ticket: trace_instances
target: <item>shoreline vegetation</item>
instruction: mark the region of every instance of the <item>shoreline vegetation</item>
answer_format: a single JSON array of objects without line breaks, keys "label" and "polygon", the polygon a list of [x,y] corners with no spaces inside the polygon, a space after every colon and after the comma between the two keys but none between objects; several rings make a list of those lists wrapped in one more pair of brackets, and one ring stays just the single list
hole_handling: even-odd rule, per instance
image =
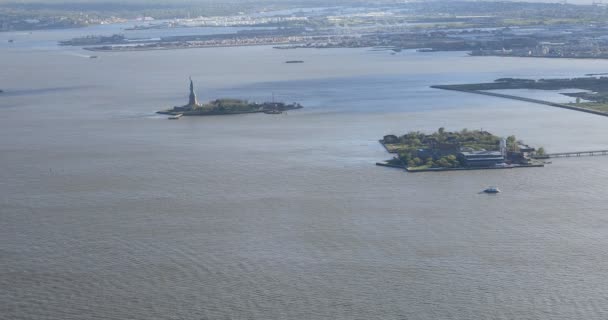
[{"label": "shoreline vegetation", "polygon": [[431,134],[419,132],[410,132],[402,136],[386,135],[379,141],[388,152],[394,155],[394,158],[383,162],[375,163],[380,166],[404,169],[409,172],[462,171],[469,170],[504,169],[539,167],[543,167],[544,163],[533,158],[545,154],[544,148],[535,149],[525,144],[514,136],[509,136],[505,140],[486,131],[465,129],[454,132],[447,132],[443,127]]},{"label": "shoreline vegetation", "polygon": [[[541,79],[537,80],[531,79],[505,78],[498,79],[490,83],[459,84],[453,85],[435,85],[430,87],[432,88],[478,94],[522,101],[545,105],[604,116],[608,116],[608,77],[582,77],[580,78],[550,79]],[[553,90],[577,89],[582,91],[571,93],[560,93],[563,95],[576,98],[576,102],[572,103],[557,103],[544,100],[528,98],[502,93],[490,92],[490,90],[506,90],[509,89]]]}]

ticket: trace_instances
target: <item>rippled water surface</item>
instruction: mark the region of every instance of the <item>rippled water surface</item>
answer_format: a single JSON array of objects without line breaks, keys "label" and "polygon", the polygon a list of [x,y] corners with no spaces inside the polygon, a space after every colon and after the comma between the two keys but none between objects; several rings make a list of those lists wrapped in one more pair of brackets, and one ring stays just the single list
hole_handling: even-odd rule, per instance
[{"label": "rippled water surface", "polygon": [[[49,41],[69,38],[76,31],[57,31],[19,35],[24,44],[11,46],[5,41],[16,34],[0,34],[0,89],[0,165],[0,319],[607,319],[608,215],[606,204],[608,157],[564,159],[539,169],[409,174],[374,166],[375,162],[389,157],[377,142],[382,135],[417,130],[480,128],[502,135],[512,134],[549,151],[607,149],[608,118],[521,102],[429,89],[428,85],[488,81],[502,77],[564,77],[608,71],[608,61],[469,57],[462,53],[403,53],[395,55],[364,49],[307,50],[275,50],[270,47],[224,48],[127,53],[103,53],[93,60],[80,48],[57,48]],[[300,102],[307,108],[276,116],[261,114],[167,120],[153,111],[185,102],[188,76],[193,76],[201,99],[231,96],[261,101],[275,99]],[[496,197],[477,193],[489,185],[498,185],[504,192]],[[284,60],[305,60],[304,64],[285,64]]]}]

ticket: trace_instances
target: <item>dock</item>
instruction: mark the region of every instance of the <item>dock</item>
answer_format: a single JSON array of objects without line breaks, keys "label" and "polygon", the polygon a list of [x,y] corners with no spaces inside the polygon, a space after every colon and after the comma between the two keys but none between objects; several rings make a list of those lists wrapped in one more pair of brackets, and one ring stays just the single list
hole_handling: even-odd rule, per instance
[{"label": "dock", "polygon": [[376,165],[379,166],[393,168],[395,168],[403,170],[407,170],[407,168],[406,167],[402,165],[398,165],[387,163],[377,162]]}]

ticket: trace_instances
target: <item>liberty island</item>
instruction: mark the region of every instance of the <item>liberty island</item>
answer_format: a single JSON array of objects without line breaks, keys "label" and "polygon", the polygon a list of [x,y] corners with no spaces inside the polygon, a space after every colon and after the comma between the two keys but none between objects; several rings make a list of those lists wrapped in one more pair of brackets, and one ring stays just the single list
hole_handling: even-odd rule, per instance
[{"label": "liberty island", "polygon": [[171,115],[170,119],[177,119],[182,116],[199,116],[222,115],[253,113],[280,114],[285,111],[304,108],[298,103],[287,104],[282,102],[268,102],[260,103],[237,99],[227,98],[216,99],[206,103],[199,103],[194,87],[192,79],[190,77],[189,97],[188,104],[181,106],[176,106],[171,109],[165,110],[157,111],[158,114],[162,114]]}]

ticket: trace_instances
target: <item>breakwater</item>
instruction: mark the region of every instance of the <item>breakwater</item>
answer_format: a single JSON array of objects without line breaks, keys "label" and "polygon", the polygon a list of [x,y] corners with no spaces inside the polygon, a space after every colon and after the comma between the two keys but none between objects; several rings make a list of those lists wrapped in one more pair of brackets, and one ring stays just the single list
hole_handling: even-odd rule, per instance
[{"label": "breakwater", "polygon": [[566,109],[583,112],[604,116],[608,116],[608,113],[600,111],[563,104],[548,101],[517,96],[505,94],[484,91],[464,89],[457,87],[459,86],[443,85],[435,85],[430,87],[431,88],[469,93],[477,94],[508,99],[516,100],[544,105]]}]

